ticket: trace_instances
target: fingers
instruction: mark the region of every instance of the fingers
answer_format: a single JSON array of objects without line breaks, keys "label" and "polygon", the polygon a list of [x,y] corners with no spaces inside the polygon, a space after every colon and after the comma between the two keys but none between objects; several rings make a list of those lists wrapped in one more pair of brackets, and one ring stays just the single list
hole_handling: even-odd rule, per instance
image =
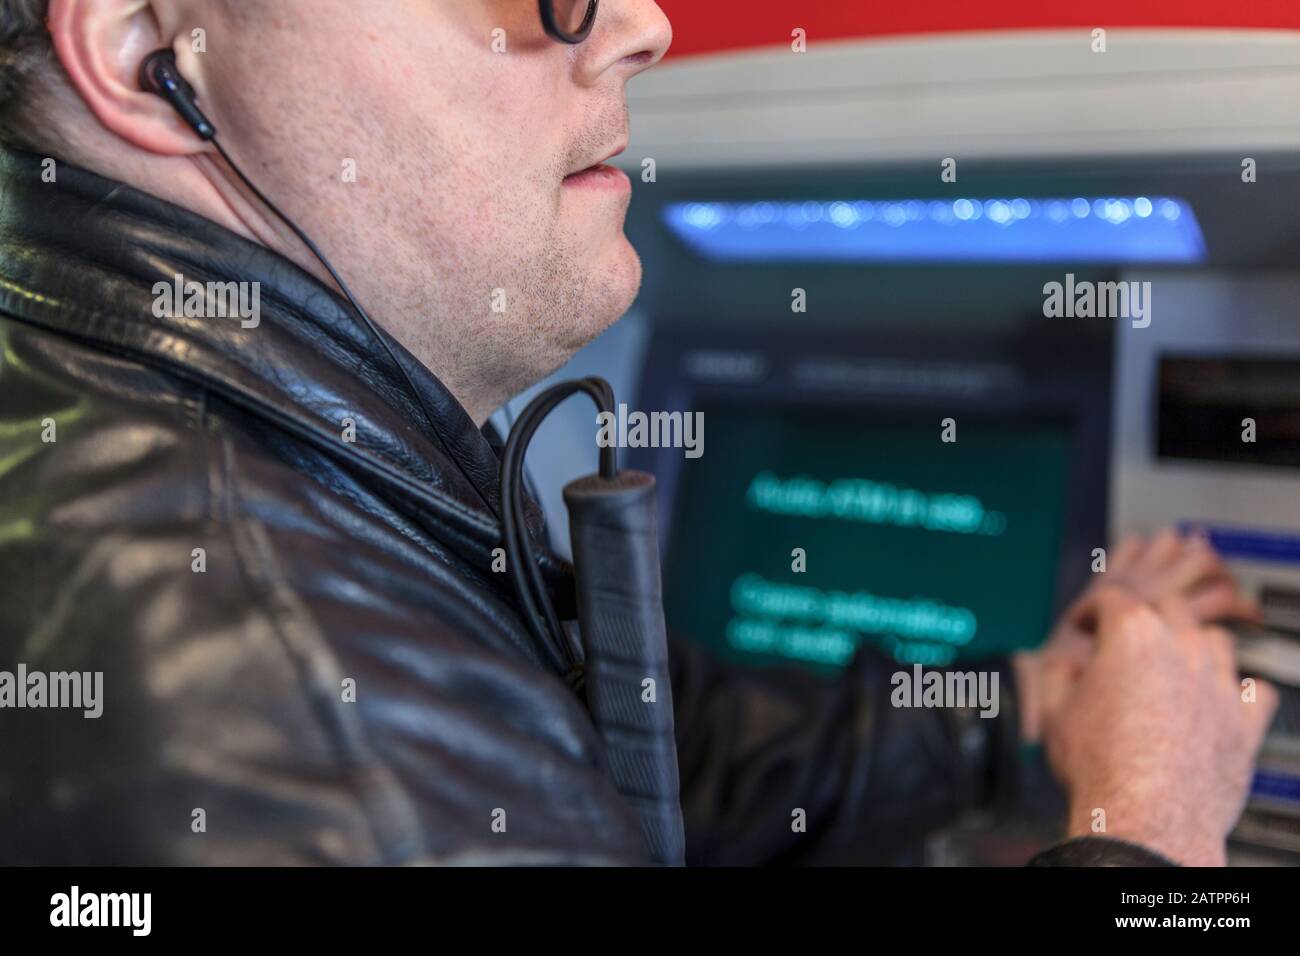
[{"label": "fingers", "polygon": [[1172,528],[1165,528],[1156,534],[1150,541],[1142,553],[1135,561],[1133,570],[1135,575],[1152,578],[1156,577],[1173,563],[1182,551],[1184,544],[1183,538]]},{"label": "fingers", "polygon": [[1116,601],[1124,597],[1136,600],[1130,592],[1119,585],[1107,581],[1090,589],[1075,603],[1067,615],[1076,627],[1089,633],[1095,632],[1099,628],[1101,611],[1107,601]]},{"label": "fingers", "polygon": [[1208,542],[1198,536],[1182,540],[1179,548],[1166,568],[1157,578],[1158,586],[1164,590],[1186,590],[1209,578],[1227,573],[1221,558]]},{"label": "fingers", "polygon": [[1132,639],[1154,629],[1163,629],[1165,625],[1155,611],[1123,588],[1113,587],[1099,588],[1094,598],[1093,604],[1098,642],[1104,644],[1110,641]]},{"label": "fingers", "polygon": [[1113,550],[1109,562],[1109,570],[1113,573],[1121,575],[1131,570],[1145,549],[1144,539],[1140,536],[1135,534],[1127,534]]},{"label": "fingers", "polygon": [[1256,601],[1244,594],[1232,578],[1217,578],[1200,586],[1188,595],[1188,602],[1198,619],[1203,622],[1241,620],[1258,622],[1262,620],[1262,613]]},{"label": "fingers", "polygon": [[1182,535],[1170,528],[1165,528],[1147,542],[1136,536],[1126,537],[1116,549],[1111,565],[1113,582],[1130,590],[1139,598],[1157,605],[1168,594],[1181,594],[1188,599],[1193,613],[1202,623],[1231,619],[1260,620],[1258,605],[1243,593],[1223,560],[1206,538],[1199,534]]}]

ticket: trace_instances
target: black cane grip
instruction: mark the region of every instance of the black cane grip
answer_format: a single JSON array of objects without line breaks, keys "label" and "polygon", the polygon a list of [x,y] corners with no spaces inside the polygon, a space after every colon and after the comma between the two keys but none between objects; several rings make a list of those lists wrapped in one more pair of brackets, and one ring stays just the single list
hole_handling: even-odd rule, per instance
[{"label": "black cane grip", "polygon": [[619,790],[637,808],[652,858],[660,864],[681,865],[684,854],[684,834],[680,806],[679,781],[655,513],[655,480],[650,474],[625,470],[611,480],[592,475],[569,484],[563,491],[569,511],[580,629],[586,654],[585,674],[588,707],[605,742],[612,777]]}]

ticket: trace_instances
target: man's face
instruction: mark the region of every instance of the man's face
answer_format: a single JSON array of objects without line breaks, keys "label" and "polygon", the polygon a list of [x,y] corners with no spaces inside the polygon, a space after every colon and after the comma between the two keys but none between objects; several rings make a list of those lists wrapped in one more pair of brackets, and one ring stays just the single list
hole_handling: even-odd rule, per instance
[{"label": "man's face", "polygon": [[182,72],[198,71],[205,106],[236,162],[317,241],[373,316],[436,372],[479,420],[501,401],[552,371],[625,312],[640,286],[640,262],[622,231],[631,187],[623,173],[597,166],[625,148],[629,131],[625,81],[661,58],[671,38],[668,23],[652,0],[603,0],[590,38],[573,47],[546,37],[533,0],[195,0],[196,25],[207,28],[207,53],[181,59]]}]

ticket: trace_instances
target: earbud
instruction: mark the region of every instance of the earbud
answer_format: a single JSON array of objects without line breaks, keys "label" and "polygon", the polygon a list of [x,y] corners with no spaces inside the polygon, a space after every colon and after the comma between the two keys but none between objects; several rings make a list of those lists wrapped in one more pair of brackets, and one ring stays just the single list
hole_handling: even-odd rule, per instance
[{"label": "earbud", "polygon": [[139,72],[139,82],[142,90],[155,94],[168,101],[180,116],[202,140],[212,140],[217,135],[217,131],[198,106],[194,89],[181,75],[177,67],[174,51],[167,49],[161,49],[151,54],[142,62]]}]

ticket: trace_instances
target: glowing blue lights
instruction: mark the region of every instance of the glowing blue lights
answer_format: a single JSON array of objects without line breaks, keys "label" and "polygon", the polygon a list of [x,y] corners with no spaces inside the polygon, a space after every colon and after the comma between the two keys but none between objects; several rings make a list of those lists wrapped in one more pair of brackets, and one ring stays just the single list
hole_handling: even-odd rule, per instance
[{"label": "glowing blue lights", "polygon": [[667,227],[704,258],[726,261],[809,261],[1143,263],[1193,263],[1205,260],[1203,235],[1190,204],[1178,197],[1013,198],[727,202],[686,202],[667,205],[664,216]]}]

